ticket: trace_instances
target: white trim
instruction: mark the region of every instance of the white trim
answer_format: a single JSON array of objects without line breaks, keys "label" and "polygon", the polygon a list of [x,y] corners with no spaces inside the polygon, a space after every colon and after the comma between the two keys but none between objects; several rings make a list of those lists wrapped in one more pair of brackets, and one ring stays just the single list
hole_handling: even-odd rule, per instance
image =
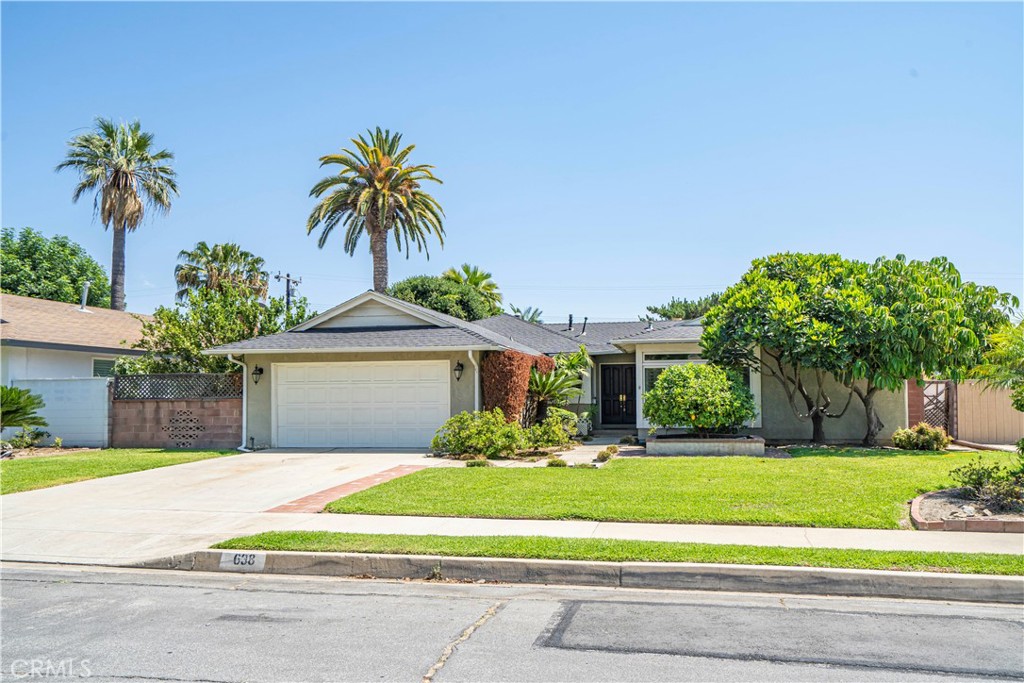
[{"label": "white trim", "polygon": [[473,351],[466,351],[470,361],[474,368],[474,411],[481,411],[480,393],[481,381],[482,381],[481,370],[479,363],[476,359]]},{"label": "white trim", "polygon": [[424,359],[424,360],[378,361],[318,361],[303,363],[271,363],[271,432],[270,439],[272,448],[278,447],[278,407],[277,398],[279,373],[275,370],[279,366],[285,366],[293,368],[299,366],[318,366],[343,364],[354,365],[398,365],[431,363],[432,364],[445,364],[445,397],[447,405],[446,411],[447,415],[451,416],[452,392],[451,359]]},{"label": "white trim", "polygon": [[503,350],[508,347],[493,345],[476,345],[474,346],[415,347],[360,347],[326,348],[280,349],[241,349],[223,350],[209,349],[201,351],[201,355],[259,354],[263,355],[278,354],[306,354],[329,353],[412,353],[477,351],[494,350]]}]

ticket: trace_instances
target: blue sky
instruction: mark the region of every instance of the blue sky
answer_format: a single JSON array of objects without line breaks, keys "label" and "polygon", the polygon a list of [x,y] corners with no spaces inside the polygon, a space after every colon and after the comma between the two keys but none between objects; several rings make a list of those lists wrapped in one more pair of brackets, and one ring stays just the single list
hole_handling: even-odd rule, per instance
[{"label": "blue sky", "polygon": [[317,160],[371,125],[391,127],[416,144],[415,160],[434,164],[445,183],[435,193],[447,212],[447,246],[406,259],[392,252],[391,281],[469,261],[492,271],[509,302],[543,308],[546,318],[634,319],[649,304],[707,293],[733,283],[756,256],[787,250],[838,252],[861,260],[904,252],[912,257],[949,256],[969,278],[1024,295],[1023,7],[1019,4],[327,4],[75,4],[2,4],[2,223],[71,236],[109,267],[110,236],[92,216],[91,200],[72,205],[73,176],[53,173],[67,140],[99,116],[139,120],[177,155],[181,192],[170,215],[149,220],[127,241],[127,308],[144,313],[172,301],[175,254],[199,241],[234,241],[266,258],[270,269],[303,276],[301,290],[320,311],[372,286],[369,253],[345,256],[339,241],[321,251],[305,232],[310,186],[322,176]]}]

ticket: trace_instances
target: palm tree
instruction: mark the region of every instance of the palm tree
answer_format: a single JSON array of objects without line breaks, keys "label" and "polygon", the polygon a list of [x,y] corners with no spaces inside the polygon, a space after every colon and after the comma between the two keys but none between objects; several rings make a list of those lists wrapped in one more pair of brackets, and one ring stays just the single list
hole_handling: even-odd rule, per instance
[{"label": "palm tree", "polygon": [[176,297],[177,301],[185,301],[189,291],[203,288],[210,289],[218,289],[225,285],[251,291],[253,295],[261,299],[266,297],[269,284],[269,273],[264,270],[265,260],[233,243],[216,244],[211,247],[204,240],[197,243],[194,249],[179,252],[178,258],[181,263],[175,267],[175,280],[179,287]]},{"label": "palm tree", "polygon": [[526,308],[522,309],[510,303],[509,306],[512,315],[520,318],[527,322],[539,324],[543,322],[541,318],[543,313],[540,309],[528,306]]},{"label": "palm tree", "polygon": [[443,210],[435,199],[420,188],[423,181],[442,182],[430,171],[434,166],[408,164],[408,158],[415,146],[400,147],[402,135],[378,128],[351,140],[357,151],[343,149],[341,153],[320,157],[321,166],[338,165],[343,170],[316,183],[310,191],[310,196],[321,198],[307,220],[307,235],[320,227],[318,247],[323,248],[332,232],[339,224],[345,228],[344,249],[350,255],[354,254],[360,237],[365,233],[368,237],[373,263],[373,286],[375,291],[384,293],[388,283],[387,233],[393,232],[396,245],[400,252],[404,246],[408,259],[411,243],[429,256],[427,237],[434,234],[443,247]]},{"label": "palm tree", "polygon": [[442,274],[443,278],[459,283],[467,284],[478,291],[491,308],[492,315],[500,312],[503,298],[497,285],[492,278],[492,274],[469,264],[462,264],[461,269],[449,268]]},{"label": "palm tree", "polygon": [[541,373],[535,368],[531,368],[528,388],[529,393],[536,405],[536,413],[535,422],[540,423],[547,419],[549,405],[561,406],[581,394],[581,380],[578,374],[556,368],[548,373]]},{"label": "palm tree", "polygon": [[111,272],[111,309],[125,310],[125,234],[135,230],[141,222],[147,207],[159,213],[169,212],[172,197],[179,194],[174,171],[169,164],[175,156],[166,149],[155,151],[153,147],[153,134],[142,131],[139,122],[115,124],[112,120],[97,117],[93,131],[71,138],[65,160],[56,167],[56,172],[68,168],[78,170],[79,180],[72,197],[73,203],[88,192],[95,191],[94,208],[105,228],[113,227],[113,242]]}]

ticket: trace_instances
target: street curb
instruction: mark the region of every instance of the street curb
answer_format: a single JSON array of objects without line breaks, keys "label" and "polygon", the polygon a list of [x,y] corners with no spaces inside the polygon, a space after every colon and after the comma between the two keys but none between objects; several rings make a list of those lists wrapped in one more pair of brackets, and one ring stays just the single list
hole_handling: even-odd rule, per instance
[{"label": "street curb", "polygon": [[395,579],[427,579],[683,590],[802,594],[1024,604],[1024,577],[751,565],[575,561],[560,560],[337,553],[206,550],[135,564],[139,568]]}]

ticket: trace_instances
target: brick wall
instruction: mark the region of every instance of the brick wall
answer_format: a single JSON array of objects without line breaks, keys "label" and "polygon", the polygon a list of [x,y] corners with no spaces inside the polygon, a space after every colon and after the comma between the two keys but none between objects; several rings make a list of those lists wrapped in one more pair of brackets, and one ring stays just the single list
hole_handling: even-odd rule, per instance
[{"label": "brick wall", "polygon": [[190,400],[115,400],[111,402],[111,446],[119,448],[131,447],[142,448],[215,448],[220,449],[237,447],[241,441],[241,398],[226,399]]},{"label": "brick wall", "polygon": [[924,387],[918,385],[916,381],[911,380],[906,382],[907,388],[908,426],[912,426],[916,425],[924,420]]}]

